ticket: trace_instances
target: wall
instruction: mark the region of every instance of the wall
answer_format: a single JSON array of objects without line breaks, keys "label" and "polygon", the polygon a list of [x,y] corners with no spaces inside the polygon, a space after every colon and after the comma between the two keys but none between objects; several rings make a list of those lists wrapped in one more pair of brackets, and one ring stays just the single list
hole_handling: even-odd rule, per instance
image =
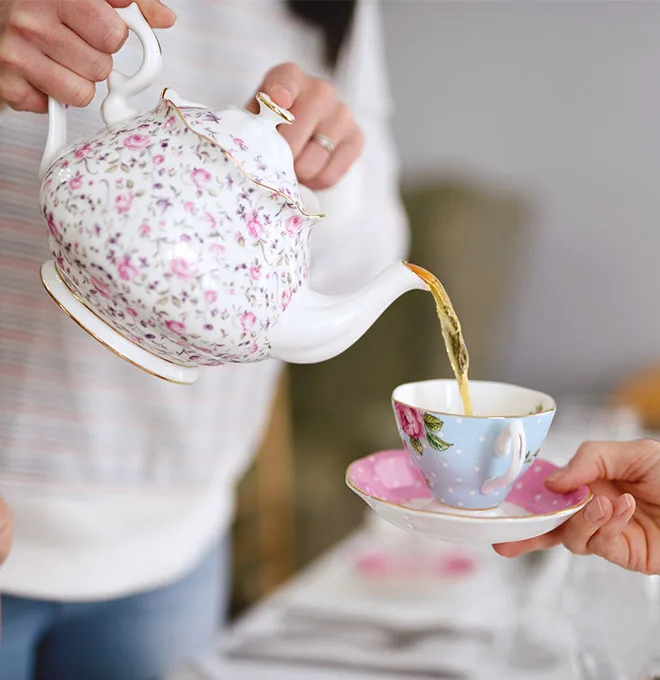
[{"label": "wall", "polygon": [[407,182],[444,175],[466,175],[523,191],[533,207],[530,246],[518,272],[519,281],[507,324],[510,341],[501,348],[501,374],[493,377],[519,381],[551,391],[580,391],[607,386],[628,371],[660,355],[659,275],[660,233],[660,2],[502,2],[390,0],[384,4],[390,74],[397,107],[395,126]]}]

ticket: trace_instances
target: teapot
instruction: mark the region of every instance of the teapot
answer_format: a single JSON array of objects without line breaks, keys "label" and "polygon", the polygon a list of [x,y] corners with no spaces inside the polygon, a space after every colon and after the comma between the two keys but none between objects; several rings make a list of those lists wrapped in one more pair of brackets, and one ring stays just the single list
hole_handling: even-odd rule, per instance
[{"label": "teapot", "polygon": [[314,363],[335,357],[357,341],[392,302],[409,289],[427,290],[427,285],[399,260],[354,294],[334,297],[313,292],[308,283],[311,230],[322,217],[316,196],[296,180],[292,152],[277,128],[295,119],[263,93],[258,93],[259,114],[235,107],[219,111],[185,100],[166,88],[155,109],[141,113],[130,108],[128,98],[150,87],[161,69],[162,55],[157,38],[135,4],[116,10],[142,43],[143,62],[131,77],[113,70],[100,112],[106,127],[91,137],[67,144],[65,107],[50,98],[48,137],[40,171],[42,180],[40,199],[53,258],[41,267],[41,281],[52,299],[80,326],[109,349],[141,369],[174,383],[193,383],[200,367],[273,358],[294,363]]}]

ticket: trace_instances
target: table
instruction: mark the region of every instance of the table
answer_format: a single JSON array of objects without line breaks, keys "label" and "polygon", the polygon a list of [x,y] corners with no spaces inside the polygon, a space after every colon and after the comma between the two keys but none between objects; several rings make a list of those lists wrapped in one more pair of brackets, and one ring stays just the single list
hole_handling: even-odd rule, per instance
[{"label": "table", "polygon": [[[429,677],[438,680],[569,680],[572,676],[567,640],[560,640],[554,651],[560,655],[559,662],[551,669],[543,671],[528,668],[513,670],[505,665],[493,645],[486,646],[477,639],[487,633],[501,606],[513,605],[508,588],[516,578],[517,561],[505,560],[486,550],[481,552],[482,568],[481,582],[475,585],[476,591],[469,586],[453,587],[453,602],[442,607],[456,610],[455,623],[459,630],[451,635],[422,641],[411,649],[409,654],[388,651],[378,640],[378,632],[360,629],[360,622],[370,625],[371,617],[365,616],[337,642],[333,640],[337,629],[320,629],[316,636],[313,631],[316,624],[326,625],[331,614],[345,626],[350,626],[351,615],[355,621],[356,609],[348,599],[362,597],[366,601],[372,596],[377,620],[386,621],[386,612],[391,603],[377,602],[377,592],[360,596],[352,589],[348,578],[357,550],[373,537],[374,518],[369,518],[367,526],[346,540],[240,619],[214,646],[168,680],[388,680],[422,680]],[[434,607],[392,584],[390,592],[399,609],[396,624],[408,628],[432,624]],[[298,629],[299,640],[278,636],[282,629],[282,622],[294,611],[298,617],[304,609],[308,628]],[[274,656],[267,660],[241,658],[262,650],[268,644]],[[558,622],[547,637],[553,638],[563,625]],[[484,589],[495,592],[496,598],[480,596]],[[441,669],[445,660],[448,673],[443,675]],[[407,668],[406,661],[417,661]],[[259,636],[266,642],[255,642]],[[380,658],[389,655],[392,661]],[[372,666],[384,662],[378,669]]]}]

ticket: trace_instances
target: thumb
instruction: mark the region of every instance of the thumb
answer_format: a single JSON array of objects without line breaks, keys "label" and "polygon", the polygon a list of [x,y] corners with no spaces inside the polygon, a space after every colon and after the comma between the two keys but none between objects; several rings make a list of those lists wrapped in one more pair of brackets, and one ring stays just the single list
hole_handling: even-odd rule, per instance
[{"label": "thumb", "polygon": [[[170,28],[175,22],[177,17],[173,10],[162,3],[161,0],[137,0],[138,5],[147,22],[155,29],[163,29]],[[136,0],[107,0],[110,5],[116,8],[123,8],[131,4]]]},{"label": "thumb", "polygon": [[632,473],[637,479],[643,469],[648,469],[647,463],[657,464],[657,443],[646,440],[628,442],[587,442],[581,445],[576,454],[566,466],[549,476],[546,481],[546,487],[559,493],[567,493],[598,480],[631,480]]},{"label": "thumb", "polygon": [[[284,109],[289,109],[300,95],[308,76],[296,65],[291,63],[287,63],[276,66],[267,73],[258,91],[262,91],[266,94],[279,106]],[[255,98],[253,98],[248,105],[247,109],[256,114],[259,109]]]}]

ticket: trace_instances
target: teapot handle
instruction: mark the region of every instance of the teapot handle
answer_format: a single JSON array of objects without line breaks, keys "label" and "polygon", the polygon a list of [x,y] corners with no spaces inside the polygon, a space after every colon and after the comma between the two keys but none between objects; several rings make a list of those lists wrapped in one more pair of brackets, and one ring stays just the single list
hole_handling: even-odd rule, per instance
[{"label": "teapot handle", "polygon": [[[107,80],[108,93],[101,106],[101,116],[107,127],[137,115],[137,111],[128,106],[128,98],[141,92],[152,85],[161,69],[162,61],[162,51],[156,35],[142,14],[137,4],[134,3],[125,8],[119,8],[115,10],[126,24],[137,36],[143,48],[143,60],[137,72],[131,76],[127,76],[113,69]],[[66,107],[54,99],[49,97],[49,124],[47,141],[40,168],[40,177],[43,177],[50,166],[67,142]]]}]

